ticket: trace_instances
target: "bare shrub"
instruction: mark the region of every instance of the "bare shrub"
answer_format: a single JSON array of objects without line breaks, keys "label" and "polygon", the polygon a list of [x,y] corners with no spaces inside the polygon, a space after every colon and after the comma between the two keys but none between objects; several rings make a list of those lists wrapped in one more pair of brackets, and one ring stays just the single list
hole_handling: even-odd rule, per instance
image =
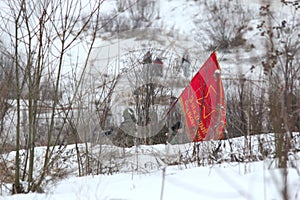
[{"label": "bare shrub", "polygon": [[130,21],[126,15],[122,13],[121,16],[118,11],[114,10],[107,14],[106,13],[101,15],[101,21],[103,28],[103,33],[112,33],[126,31],[131,29],[131,25]]},{"label": "bare shrub", "polygon": [[282,169],[281,180],[284,184],[281,191],[282,199],[290,199],[289,194],[289,188],[287,184],[287,169],[289,166],[289,155],[293,148],[293,140],[294,138],[293,131],[299,131],[299,123],[300,125],[299,114],[299,103],[300,65],[299,61],[300,59],[300,41],[299,32],[300,28],[299,9],[298,3],[291,1],[281,1],[283,8],[288,9],[288,14],[272,9],[272,3],[266,5],[263,0],[260,10],[261,21],[257,27],[260,32],[260,35],[265,43],[265,50],[264,59],[262,63],[269,89],[268,88],[270,115],[269,113],[270,124],[275,135],[276,162],[276,166]]},{"label": "bare shrub", "polygon": [[299,61],[300,49],[300,41],[299,36],[300,24],[300,20],[296,17],[298,13],[297,4],[290,3],[283,1],[283,4],[293,10],[291,17],[287,18],[282,14],[283,18],[278,17],[280,13],[274,12],[270,9],[270,5],[265,5],[261,7],[260,14],[262,18],[261,22],[257,27],[260,32],[260,35],[264,40],[266,48],[265,58],[262,62],[262,66],[269,84],[270,96],[271,119],[274,130],[284,130],[284,132],[299,131],[299,103],[300,65]]},{"label": "bare shrub", "polygon": [[208,49],[212,50],[217,48],[220,49],[225,49],[240,46],[245,44],[247,40],[243,37],[247,31],[249,23],[251,19],[251,15],[249,9],[243,7],[239,1],[215,1],[205,1],[204,5],[205,9],[204,11],[204,15],[207,15],[207,19],[204,21],[197,19],[194,22],[197,28],[196,31],[196,37],[203,45],[208,47]]},{"label": "bare shrub", "polygon": [[225,80],[225,87],[227,90],[226,100],[227,112],[227,133],[226,137],[229,138],[243,136],[253,135],[263,133],[270,130],[268,126],[266,126],[266,116],[268,115],[266,91],[265,90],[265,86],[262,86],[266,83],[262,80],[253,80],[250,78],[246,78],[243,74],[235,78],[229,78]]},{"label": "bare shrub", "polygon": [[[156,9],[156,1],[152,0],[141,0],[137,1],[133,0],[128,0],[128,2],[130,5],[134,5],[129,9],[130,17],[131,21],[132,19],[132,27],[135,28],[147,27],[151,25],[155,18],[158,13],[158,12]],[[135,2],[134,4],[132,3]]]},{"label": "bare shrub", "polygon": [[12,183],[14,180],[14,175],[15,177],[14,170],[12,162],[10,165],[7,161],[6,163],[2,158],[0,161],[0,169],[1,167],[0,174],[0,182],[3,183]]},{"label": "bare shrub", "polygon": [[114,10],[107,14],[102,14],[101,18],[103,29],[106,32],[114,33],[117,32],[121,32],[130,30],[134,29],[150,27],[153,23],[155,19],[159,18],[159,9],[156,5],[156,0],[119,0],[117,2],[115,10]]}]

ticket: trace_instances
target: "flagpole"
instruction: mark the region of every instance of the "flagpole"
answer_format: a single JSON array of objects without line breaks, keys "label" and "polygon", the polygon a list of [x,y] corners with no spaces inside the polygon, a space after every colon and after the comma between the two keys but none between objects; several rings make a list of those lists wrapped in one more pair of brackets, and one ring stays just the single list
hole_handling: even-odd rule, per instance
[{"label": "flagpole", "polygon": [[162,120],[165,120],[170,113],[171,111],[177,103],[179,99],[180,98],[176,98],[176,99],[172,104],[168,111],[164,116]]},{"label": "flagpole", "polygon": [[[217,110],[217,115],[216,132],[217,133],[216,136],[218,137],[213,139],[219,139],[223,138],[224,136],[224,135],[220,138],[221,134],[223,134],[219,128],[221,121],[222,107],[222,97],[223,99],[222,92],[222,88],[221,83],[222,85],[221,74],[222,74],[221,69],[219,65],[218,59],[216,55],[216,57],[217,65],[218,65],[218,69],[219,71],[216,70],[215,73],[217,84],[217,89],[219,98],[216,99],[218,99]],[[214,53],[216,54],[216,52]]]}]

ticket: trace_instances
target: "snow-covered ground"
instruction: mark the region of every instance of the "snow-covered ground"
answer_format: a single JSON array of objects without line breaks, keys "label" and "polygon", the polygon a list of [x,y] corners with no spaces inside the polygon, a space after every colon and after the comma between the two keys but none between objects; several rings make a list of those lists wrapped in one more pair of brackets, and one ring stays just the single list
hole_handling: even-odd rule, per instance
[{"label": "snow-covered ground", "polygon": [[[89,176],[77,178],[73,177],[62,181],[57,184],[48,192],[44,194],[21,194],[12,196],[0,197],[0,199],[13,200],[76,200],[74,199],[83,200],[87,199],[92,200],[156,200],[161,199],[170,200],[195,199],[196,200],[201,199],[218,200],[222,199],[249,200],[258,200],[262,199],[269,200],[279,200],[283,199],[281,192],[284,185],[282,176],[284,172],[279,169],[268,169],[268,162],[258,162],[245,164],[237,163],[223,164],[205,167],[188,167],[183,169],[179,166],[173,167],[167,167],[164,174],[163,170],[145,174],[127,173],[123,173],[112,175],[105,175]],[[296,169],[288,169],[287,183],[289,191],[289,200],[295,200],[300,199],[300,186],[299,171]]]},{"label": "snow-covered ground", "polygon": [[[91,175],[83,177],[72,176],[51,184],[47,188],[46,193],[40,194],[34,193],[9,196],[3,195],[0,199],[13,200],[30,200],[34,199],[39,200],[49,199],[54,200],[95,199],[119,200],[134,199],[138,200],[143,199],[147,200],[160,199],[172,200],[191,199],[241,199],[258,200],[263,199],[268,200],[283,199],[282,195],[283,187],[287,185],[289,199],[294,200],[300,199],[300,170],[299,153],[294,155],[293,167],[288,168],[287,171],[273,167],[275,159],[265,159],[264,161],[244,163],[232,162],[224,162],[221,164],[214,164],[197,167],[195,163],[167,166],[161,161],[156,160],[161,158],[162,154],[168,152],[171,157],[175,155],[176,150],[184,149],[189,147],[189,145],[173,146],[157,145],[155,146],[145,146],[139,147],[139,154],[135,154],[137,148],[125,149],[127,156],[132,152],[133,157],[123,157],[122,160],[129,160],[128,163],[135,163],[139,162],[139,165],[127,166],[127,172],[123,171],[112,175]],[[76,159],[64,161],[75,166]],[[38,152],[42,152],[43,148],[38,148]],[[132,168],[139,166],[139,170]],[[68,149],[72,149],[71,145]],[[139,159],[135,156],[139,155]],[[154,154],[160,154],[160,156]]]},{"label": "snow-covered ground", "polygon": [[[201,143],[203,151],[201,155],[203,162],[198,166],[196,162],[186,162],[179,160],[181,154],[191,159],[193,151],[193,144],[179,145],[161,145],[124,149],[109,146],[90,146],[96,156],[101,148],[102,153],[98,158],[104,164],[111,162],[117,165],[118,172],[108,175],[91,175],[83,177],[77,177],[77,161],[73,144],[67,147],[60,159],[59,166],[67,170],[69,175],[60,180],[51,181],[49,176],[49,184],[46,188],[44,194],[33,193],[27,194],[9,195],[10,184],[0,183],[0,200],[33,200],[42,200],[47,199],[52,200],[83,199],[112,200],[130,200],[152,199],[178,200],[187,199],[191,200],[206,199],[216,199],[281,200],[283,187],[287,186],[290,200],[300,200],[300,165],[299,152],[293,152],[290,156],[292,164],[286,171],[274,167],[276,160],[268,156],[264,161],[248,162],[242,159],[245,154],[244,141],[237,140],[223,141],[224,151],[219,161],[205,157],[209,154],[204,150],[209,149],[206,144],[211,145],[211,143]],[[156,48],[163,48],[170,47],[170,51],[180,57],[187,48],[195,53],[198,43],[191,38],[187,37],[189,33],[194,31],[195,27],[191,18],[197,17],[198,9],[194,1],[172,0],[160,0],[160,15],[167,28],[178,30],[181,40],[161,34],[159,38],[167,41],[164,45],[154,42],[149,44]],[[103,69],[96,69],[100,74],[107,73],[108,67],[118,62],[119,56],[129,51],[141,48],[150,42],[129,38],[121,40],[115,38],[111,40],[99,40],[89,61],[88,73],[95,74],[94,67],[104,65]],[[240,73],[249,73],[249,69],[241,68],[240,63],[250,62],[253,57],[259,62],[259,48],[251,52],[241,52],[238,60],[234,55],[218,52],[219,60],[225,76]],[[43,159],[44,148],[39,146],[36,150],[36,157],[35,168],[40,170]],[[203,48],[198,46],[198,54],[202,51],[202,57],[194,58],[197,65],[201,65],[208,54],[203,52]],[[258,10],[260,0],[251,1],[247,0],[245,4]],[[14,152],[9,154],[1,155],[4,160],[13,162]],[[116,1],[110,0],[103,4],[103,9],[112,9],[111,3]],[[255,156],[261,157],[257,143],[255,143]],[[249,40],[257,33],[254,31],[247,34]],[[232,151],[236,157],[235,162],[231,160]],[[228,150],[230,141],[233,145],[233,150]],[[272,155],[274,149],[265,148]],[[68,67],[64,73],[68,73],[72,70]],[[281,9],[278,3],[273,7]],[[85,145],[81,145],[83,155]],[[271,146],[268,139],[266,146]],[[239,158],[244,161],[238,163]],[[76,57],[81,51],[75,53]],[[210,164],[207,160],[213,160]],[[78,62],[82,64],[83,60]]]},{"label": "snow-covered ground", "polygon": [[[92,199],[99,200],[118,200],[163,199],[167,200],[198,199],[218,199],[279,200],[283,199],[282,192],[286,185],[290,200],[300,200],[300,176],[299,143],[297,139],[300,133],[294,133],[295,145],[293,150],[299,150],[289,154],[289,166],[286,171],[276,167],[277,160],[273,158],[275,150],[273,143],[275,137],[271,134],[259,136],[252,136],[248,141],[251,146],[249,151],[244,148],[245,138],[241,137],[220,142],[216,141],[208,141],[199,143],[198,161],[193,154],[195,144],[142,146],[123,149],[109,145],[89,145],[90,156],[101,162],[104,168],[110,169],[116,172],[107,172],[101,175],[96,175],[96,169],[92,169],[89,176],[78,177],[76,153],[74,145],[70,145],[62,152],[57,161],[57,166],[67,171],[68,175],[61,179],[55,179],[49,176],[47,185],[43,194],[34,193],[9,196],[10,183],[2,186],[0,199],[15,200],[30,200],[34,199],[39,200],[49,199],[54,200]],[[37,147],[35,166],[37,170],[42,166],[45,147]],[[13,160],[15,152],[10,153],[2,156],[8,161]],[[85,146],[81,143],[79,147],[83,161]],[[212,151],[221,144],[219,151],[213,158]],[[264,141],[263,146],[259,145],[259,141]],[[58,147],[55,151],[61,151]],[[259,160],[265,156],[263,161]],[[24,155],[21,151],[22,159]],[[252,158],[248,157],[251,153]]]}]

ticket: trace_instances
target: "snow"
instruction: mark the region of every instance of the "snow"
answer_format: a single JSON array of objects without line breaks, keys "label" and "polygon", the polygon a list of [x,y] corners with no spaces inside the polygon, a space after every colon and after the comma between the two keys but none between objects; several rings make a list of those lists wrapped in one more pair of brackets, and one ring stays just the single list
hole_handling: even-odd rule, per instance
[{"label": "snow", "polygon": [[[237,157],[243,151],[244,137],[234,139],[222,141],[220,162],[211,160],[206,152],[213,148],[219,141],[211,141],[199,143],[201,151],[199,154],[201,160],[200,165],[195,162],[188,162],[183,159],[191,159],[194,144],[169,145],[163,145],[143,146],[122,149],[111,145],[98,145],[88,144],[92,156],[99,155],[100,148],[103,155],[98,158],[104,166],[109,157],[118,165],[119,171],[113,174],[91,175],[80,177],[77,176],[77,163],[74,145],[68,145],[59,158],[58,163],[60,163],[62,168],[69,171],[69,175],[62,179],[51,181],[51,176],[44,193],[40,194],[36,193],[25,194],[9,195],[8,190],[2,192],[0,199],[11,200],[30,200],[34,199],[39,200],[49,199],[54,200],[80,199],[123,200],[138,200],[143,199],[147,200],[160,199],[172,200],[193,199],[266,199],[264,200],[282,199],[281,191],[285,185],[285,172],[287,175],[286,183],[290,200],[300,200],[300,151],[290,155],[290,164],[286,172],[282,169],[278,169],[275,165],[277,161],[271,157],[274,153],[274,149],[269,150],[270,154],[263,161],[251,162],[247,162],[245,157],[243,162],[233,162],[229,160],[233,152]],[[37,158],[35,164],[36,168],[39,168],[43,162],[44,147],[37,147],[36,152]],[[260,155],[258,144],[257,136],[250,137],[254,157]],[[14,151],[4,157],[8,161],[14,158]],[[268,133],[265,137],[265,141],[272,141],[274,136]],[[79,149],[83,152],[85,148],[84,144],[79,144]],[[271,143],[266,143],[265,146],[272,146]],[[299,147],[299,143],[295,143],[297,150]],[[228,147],[231,142],[232,150]],[[180,163],[180,157],[184,160]],[[8,189],[12,185],[6,185]],[[179,164],[170,164],[178,162]],[[241,156],[245,156],[244,152]]]},{"label": "snow", "polygon": [[[185,169],[179,169],[179,167],[167,167],[165,171],[165,179],[163,184],[163,170],[153,172],[144,174],[130,173],[123,173],[111,175],[102,175],[71,178],[63,180],[54,186],[51,190],[44,194],[38,194],[34,193],[28,194],[21,194],[10,196],[0,197],[0,199],[15,200],[19,199],[24,200],[30,200],[34,199],[39,200],[45,199],[58,200],[88,199],[93,200],[105,199],[116,200],[138,200],[142,199],[147,200],[160,199],[161,195],[166,199],[178,200],[187,199],[208,199],[212,200],[223,199],[234,199],[238,200],[251,199],[282,199],[280,192],[283,188],[282,177],[282,171],[279,169],[267,169],[268,164],[267,161],[244,164],[238,163],[222,164],[204,167],[189,167]],[[300,178],[297,169],[288,169],[289,199],[300,200],[299,188],[300,190]],[[164,189],[162,190],[162,184]]]},{"label": "snow", "polygon": [[[69,169],[70,175],[61,180],[53,182],[47,186],[45,193],[41,194],[36,193],[9,195],[9,191],[0,185],[0,200],[42,200],[46,199],[57,200],[89,199],[106,200],[153,200],[157,199],[174,200],[187,199],[191,200],[206,199],[212,200],[217,199],[253,199],[278,200],[283,199],[281,192],[285,184],[284,179],[285,170],[273,167],[275,160],[270,158],[257,162],[226,162],[210,164],[206,163],[200,166],[193,162],[186,164],[167,166],[161,159],[162,157],[171,163],[178,158],[178,152],[185,152],[192,153],[192,144],[177,146],[162,145],[150,146],[142,146],[138,148],[122,149],[106,145],[92,147],[96,155],[99,148],[109,153],[115,153],[113,161],[120,164],[124,150],[127,155],[124,166],[122,166],[120,172],[109,175],[91,175],[77,178],[76,171],[76,158],[72,157],[66,162],[61,162],[65,169]],[[147,41],[136,40],[132,38],[122,40],[98,41],[89,61],[88,73],[93,74],[98,73],[103,74],[108,73],[109,66],[118,61],[119,56],[130,50],[136,50],[144,47]],[[196,16],[199,8],[195,6],[195,1],[171,0],[160,0],[160,15],[166,24],[166,28],[178,30],[180,35],[187,35],[196,29],[190,19]],[[243,57],[236,58],[230,55],[226,55],[227,60],[223,59],[224,54],[220,53],[219,61],[223,70],[222,74],[236,74],[236,70],[242,74],[249,73],[248,69],[243,68],[237,64],[241,60],[249,62],[254,57],[259,61],[259,49],[255,52],[240,53]],[[299,152],[294,155],[294,167],[287,168],[287,183],[290,200],[300,200],[300,161]],[[164,45],[154,42],[149,44],[160,49],[165,46],[171,46],[174,54],[181,56],[186,49],[196,51],[193,39],[182,37],[174,43],[175,39],[161,33],[161,37],[168,42]],[[37,159],[35,167],[40,170],[43,160],[44,147],[38,147],[36,151]],[[234,147],[236,153],[243,153],[243,141],[238,141]],[[103,2],[103,10],[112,10],[112,0]],[[260,0],[245,1],[252,7],[258,9]],[[70,54],[78,56],[87,53],[75,48]],[[7,160],[14,160],[14,151],[7,155],[0,155]],[[201,63],[207,55],[200,53],[202,57],[195,61],[195,65]],[[75,146],[71,145],[65,150],[66,154],[73,151]],[[224,157],[230,157],[230,151],[225,149]],[[68,66],[63,73],[67,74],[72,70]],[[249,32],[249,40],[256,33]],[[203,49],[198,46],[198,55]],[[104,66],[98,70],[93,66]],[[82,64],[85,60],[79,60],[78,64]],[[136,170],[137,166],[143,169]],[[107,158],[104,155],[101,159]],[[84,148],[83,143],[80,148]]]}]

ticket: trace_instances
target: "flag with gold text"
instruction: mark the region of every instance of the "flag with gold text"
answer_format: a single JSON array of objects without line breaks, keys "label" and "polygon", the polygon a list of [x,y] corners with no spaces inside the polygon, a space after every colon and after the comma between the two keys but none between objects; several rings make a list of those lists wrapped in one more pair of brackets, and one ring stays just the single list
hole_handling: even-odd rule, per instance
[{"label": "flag with gold text", "polygon": [[197,142],[205,140],[210,140],[212,139],[216,140],[224,138],[224,132],[226,124],[226,114],[224,90],[222,83],[221,76],[221,70],[219,66],[215,52],[213,52],[200,69],[195,75],[192,79],[189,85],[184,89],[179,98],[177,102],[180,106],[183,115],[182,120],[186,133],[188,137],[191,141]]}]

